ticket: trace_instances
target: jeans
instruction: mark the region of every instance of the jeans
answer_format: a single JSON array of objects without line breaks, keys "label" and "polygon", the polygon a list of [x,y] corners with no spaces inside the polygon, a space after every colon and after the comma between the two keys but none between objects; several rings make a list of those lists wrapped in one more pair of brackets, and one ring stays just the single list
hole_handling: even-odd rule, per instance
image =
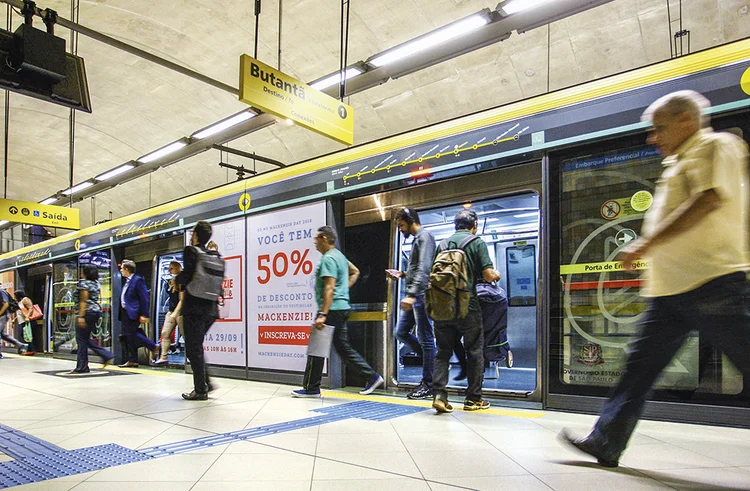
[{"label": "jeans", "polygon": [[747,380],[750,376],[750,293],[745,274],[740,272],[719,277],[691,291],[677,295],[648,298],[648,307],[639,325],[639,336],[631,345],[623,374],[611,394],[590,436],[601,448],[606,458],[616,460],[625,449],[639,419],[652,386],[662,371],[671,361],[691,331],[697,331],[723,352],[743,373]]},{"label": "jeans", "polygon": [[[366,361],[351,345],[349,340],[346,322],[350,312],[349,310],[330,310],[326,319],[326,324],[334,326],[333,344],[336,350],[346,364],[353,369],[361,376],[369,381],[377,374]],[[324,362],[325,358],[313,356],[308,356],[303,382],[303,389],[314,391],[320,389]]]},{"label": "jeans", "polygon": [[112,358],[113,354],[105,348],[101,347],[95,339],[91,339],[91,334],[94,327],[99,318],[99,313],[86,313],[85,316],[86,327],[82,328],[76,326],[76,339],[78,348],[77,355],[77,360],[76,371],[88,371],[88,349],[91,348],[97,355],[101,357],[102,361],[106,361]]},{"label": "jeans", "polygon": [[467,365],[468,387],[466,393],[466,400],[478,401],[482,400],[482,387],[484,371],[483,343],[483,330],[481,310],[472,306],[466,318],[448,322],[441,322],[435,321],[435,335],[437,342],[437,351],[433,389],[436,398],[447,401],[447,393],[445,389],[448,383],[449,373],[449,361],[462,335],[467,356]]},{"label": "jeans", "polygon": [[201,311],[184,312],[183,317],[184,330],[183,333],[185,339],[186,357],[190,362],[193,373],[194,387],[195,392],[201,394],[207,393],[210,382],[204,357],[204,351],[203,344],[205,335],[216,320],[216,316],[209,310]]},{"label": "jeans", "polygon": [[[432,387],[435,355],[436,351],[435,342],[432,324],[425,311],[424,295],[418,295],[411,311],[403,311],[400,316],[394,336],[403,343],[409,346],[412,351],[416,353],[421,353],[423,370],[422,375],[422,382]],[[418,339],[411,333],[416,323]]]},{"label": "jeans", "polygon": [[141,346],[145,346],[151,351],[153,351],[157,345],[151,340],[138,330],[140,326],[139,320],[134,320],[127,318],[122,321],[122,333],[127,337],[130,353],[129,362],[138,363],[138,348]]}]

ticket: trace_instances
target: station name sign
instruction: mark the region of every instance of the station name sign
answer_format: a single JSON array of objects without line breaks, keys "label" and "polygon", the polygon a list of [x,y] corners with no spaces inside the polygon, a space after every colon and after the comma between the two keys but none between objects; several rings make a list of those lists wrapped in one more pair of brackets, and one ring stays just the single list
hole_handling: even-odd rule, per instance
[{"label": "station name sign", "polygon": [[240,59],[240,101],[282,118],[287,118],[304,127],[340,142],[349,145],[353,144],[353,108],[318,90],[243,53]]},{"label": "station name sign", "polygon": [[0,220],[36,225],[69,229],[80,229],[80,215],[79,210],[75,208],[49,205],[44,205],[34,202],[30,202],[6,199],[0,199]]}]

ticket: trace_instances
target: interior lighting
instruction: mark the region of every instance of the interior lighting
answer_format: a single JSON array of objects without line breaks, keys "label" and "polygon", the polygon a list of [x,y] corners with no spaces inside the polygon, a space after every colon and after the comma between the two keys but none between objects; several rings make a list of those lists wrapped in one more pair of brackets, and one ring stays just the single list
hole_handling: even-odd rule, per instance
[{"label": "interior lighting", "polygon": [[146,155],[138,159],[139,162],[144,163],[149,163],[175,152],[188,145],[186,142],[180,140],[172,143],[160,149]]},{"label": "interior lighting", "polygon": [[525,213],[513,215],[515,219],[516,218],[520,218],[536,216],[538,215],[538,212],[536,211],[534,212]]},{"label": "interior lighting", "polygon": [[0,220],[0,226],[3,226],[9,223],[10,222],[6,220],[2,220],[1,222]]},{"label": "interior lighting", "polygon": [[385,210],[382,204],[377,195],[373,195],[373,197],[374,201],[383,221],[386,221],[386,217]]},{"label": "interior lighting", "polygon": [[490,19],[484,13],[478,13],[414,39],[381,54],[375,56],[368,60],[369,63],[377,67],[381,67],[428,49],[439,44],[447,42],[476,30],[489,23]]},{"label": "interior lighting", "polygon": [[62,193],[63,194],[67,196],[74,194],[78,192],[94,185],[94,183],[90,181],[85,181],[81,183],[66,190],[63,190]]},{"label": "interior lighting", "polygon": [[511,0],[503,3],[500,7],[504,15],[511,15],[522,11],[531,9],[552,1],[553,0]]},{"label": "interior lighting", "polygon": [[245,111],[231,117],[206,128],[193,134],[191,138],[198,139],[202,139],[216,134],[228,128],[235,126],[256,116],[256,113],[249,111]]},{"label": "interior lighting", "polygon": [[[340,72],[337,72],[320,80],[316,82],[310,84],[310,88],[311,87],[317,90],[321,91],[329,87],[339,84],[340,80]],[[351,67],[346,69],[344,77],[347,81],[363,73],[363,70],[357,67]]]},{"label": "interior lighting", "polygon": [[104,181],[110,179],[126,172],[134,168],[136,165],[128,163],[115,168],[100,175],[94,178],[98,181]]},{"label": "interior lighting", "polygon": [[40,204],[45,205],[49,205],[57,201],[57,198],[55,197],[51,197],[49,198],[48,198],[39,202]]}]

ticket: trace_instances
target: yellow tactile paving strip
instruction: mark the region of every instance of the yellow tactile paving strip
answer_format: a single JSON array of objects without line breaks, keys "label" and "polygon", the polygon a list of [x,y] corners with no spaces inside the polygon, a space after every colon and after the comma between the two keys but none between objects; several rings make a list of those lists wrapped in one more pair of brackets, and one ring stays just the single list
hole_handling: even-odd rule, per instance
[{"label": "yellow tactile paving strip", "polygon": [[[352,400],[364,400],[399,405],[415,406],[419,407],[432,408],[432,401],[416,400],[411,400],[403,398],[375,395],[361,395],[354,393],[344,391],[328,390],[322,390],[321,394],[325,397]],[[476,414],[483,414],[499,416],[507,416],[534,419],[542,417],[545,413],[541,411],[518,409],[494,408],[490,407],[489,409],[473,412]],[[463,405],[455,402],[453,407],[457,410],[461,410]]]}]

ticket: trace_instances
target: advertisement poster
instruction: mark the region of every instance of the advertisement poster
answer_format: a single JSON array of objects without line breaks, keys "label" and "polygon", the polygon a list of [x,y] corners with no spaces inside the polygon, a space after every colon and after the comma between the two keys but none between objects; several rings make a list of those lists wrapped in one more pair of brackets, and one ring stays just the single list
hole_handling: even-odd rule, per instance
[{"label": "advertisement poster", "polygon": [[326,224],[326,204],[322,202],[248,217],[247,231],[248,249],[248,280],[250,287],[248,293],[249,315],[247,344],[249,367],[291,371],[303,371],[306,363],[306,350],[310,329],[317,307],[314,290],[314,272],[321,256],[315,249],[313,241],[318,228]]},{"label": "advertisement poster", "polygon": [[[212,241],[216,243],[225,263],[225,276],[223,290],[223,304],[219,308],[219,318],[210,329],[204,338],[204,352],[207,363],[215,365],[236,366],[245,367],[245,350],[244,301],[245,289],[243,283],[243,274],[245,241],[244,218],[235,220],[212,224],[213,230]],[[189,243],[191,232],[187,232],[186,239]]]}]

